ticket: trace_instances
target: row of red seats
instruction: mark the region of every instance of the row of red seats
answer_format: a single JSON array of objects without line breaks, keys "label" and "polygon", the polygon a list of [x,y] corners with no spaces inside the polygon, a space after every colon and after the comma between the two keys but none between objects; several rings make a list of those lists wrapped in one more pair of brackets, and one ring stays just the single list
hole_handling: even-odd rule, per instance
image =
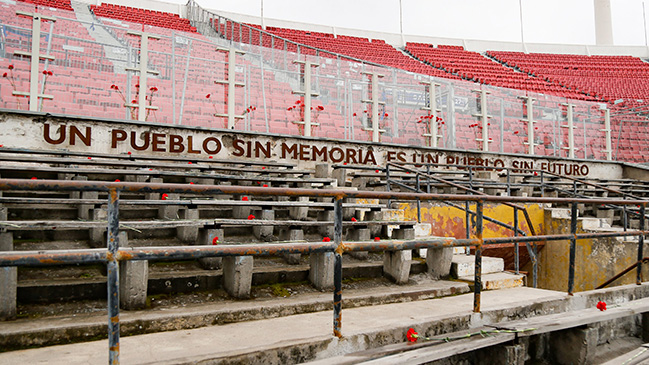
[{"label": "row of red seats", "polygon": [[70,11],[73,11],[73,8],[71,7],[70,0],[19,0],[19,1],[36,5],[37,6],[41,6],[48,7],[57,8]]},{"label": "row of red seats", "polygon": [[105,17],[127,21],[183,31],[197,33],[196,28],[191,25],[188,19],[180,18],[177,14],[173,14],[164,12],[151,11],[139,8],[109,4],[103,4],[99,6],[90,5],[90,9],[96,16]]}]

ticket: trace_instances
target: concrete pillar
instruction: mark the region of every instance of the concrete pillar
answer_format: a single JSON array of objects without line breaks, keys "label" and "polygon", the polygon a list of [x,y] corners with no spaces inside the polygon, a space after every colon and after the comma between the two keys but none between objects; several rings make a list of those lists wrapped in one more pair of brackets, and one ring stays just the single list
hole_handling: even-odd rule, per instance
[{"label": "concrete pillar", "polygon": [[[89,246],[92,248],[101,248],[106,247],[106,226],[101,227],[89,228]],[[92,214],[92,221],[107,221],[107,209],[97,208],[97,209],[93,209],[89,212]]]},{"label": "concrete pillar", "polygon": [[[370,241],[370,232],[369,228],[354,228],[351,233],[351,241]],[[366,260],[370,257],[367,251],[352,251],[348,253],[353,257],[362,260]]]},{"label": "concrete pillar", "polygon": [[[289,241],[293,242],[300,241],[304,241],[304,233],[302,229],[286,229],[281,232],[280,239],[283,241]],[[301,254],[297,253],[298,254],[284,254],[283,257],[286,262],[291,265],[295,265],[300,264]]]},{"label": "concrete pillar", "polygon": [[[0,320],[10,320],[16,318],[17,282],[17,267],[0,267]],[[10,232],[0,232],[0,251],[13,251],[13,234]],[[6,208],[0,208],[0,210],[4,210],[4,219],[3,217],[2,220],[6,219]],[[0,211],[1,216],[3,213]]]},{"label": "concrete pillar", "polygon": [[587,328],[583,329],[577,328],[573,328],[555,332],[550,335],[549,352],[552,357],[551,361],[556,364],[592,364],[595,357],[595,352],[598,341],[598,331],[594,328]]},{"label": "concrete pillar", "polygon": [[[214,238],[218,236],[219,244],[223,243],[224,238],[224,230],[220,228],[208,228],[200,230],[198,238],[199,239],[195,242],[199,245],[213,245]],[[216,270],[222,268],[222,257],[207,257],[201,258],[198,261],[202,268],[208,270]]]},{"label": "concrete pillar", "polygon": [[644,312],[641,319],[642,321],[642,327],[641,325],[642,331],[641,338],[644,343],[648,343],[649,341],[649,312]]},{"label": "concrete pillar", "polygon": [[[289,210],[289,215],[291,219],[298,220],[305,220],[308,216],[309,207],[305,206],[303,207],[290,207]],[[307,202],[309,201],[309,197],[298,197],[298,201],[301,202]]]},{"label": "concrete pillar", "polygon": [[440,279],[446,277],[450,274],[450,271],[453,254],[453,247],[435,248],[427,248],[426,261],[428,272],[434,279]]},{"label": "concrete pillar", "polygon": [[332,252],[325,252],[323,253],[312,253],[310,256],[310,264],[309,279],[316,289],[321,290],[327,290],[333,288],[334,255]]},{"label": "concrete pillar", "polygon": [[[164,219],[171,220],[179,218],[179,206],[175,205],[163,205],[158,208],[158,219]],[[180,194],[174,193],[167,193],[167,200],[177,200],[180,198]]]},{"label": "concrete pillar", "polygon": [[393,239],[402,240],[414,240],[415,238],[415,228],[413,227],[403,227],[405,228],[400,228],[392,231],[394,232],[392,232]]},{"label": "concrete pillar", "polygon": [[410,271],[412,256],[412,250],[401,250],[399,251],[389,251],[384,253],[383,270],[384,274],[398,284],[406,284],[408,281]]},{"label": "concrete pillar", "polygon": [[[195,242],[198,237],[199,226],[185,226],[183,227],[177,227],[177,235],[178,239],[184,242]],[[199,210],[197,209],[184,208],[184,209],[179,210],[180,219],[187,220],[195,220],[199,219]]]},{"label": "concrete pillar", "polygon": [[[384,216],[384,212],[380,210],[371,210],[365,213],[365,221],[382,221]],[[370,227],[370,233],[371,237],[381,236],[382,226],[380,225],[373,225],[371,226]]]},{"label": "concrete pillar", "polygon": [[250,297],[252,277],[253,267],[253,256],[237,256],[233,257],[223,257],[223,285],[225,289],[232,297],[240,299],[245,299]]},{"label": "concrete pillar", "polygon": [[247,219],[251,212],[251,206],[233,206],[232,211],[232,217],[235,219]]},{"label": "concrete pillar", "polygon": [[[161,196],[161,194],[159,193],[145,193],[145,200],[160,200]],[[161,178],[150,178],[150,183],[163,183],[163,179]]]},{"label": "concrete pillar", "polygon": [[[267,226],[253,226],[253,233],[256,238],[263,241],[271,241],[273,238],[274,225],[269,225]],[[254,210],[255,220],[263,220],[274,221],[275,217],[275,211],[271,209]]]},{"label": "concrete pillar", "polygon": [[[120,287],[120,308],[127,310],[132,310],[143,309],[146,305],[148,278],[148,260],[140,261],[123,261],[119,263]],[[127,232],[119,232],[119,239],[120,247],[129,247]]]},{"label": "concrete pillar", "polygon": [[523,344],[515,344],[513,345],[500,345],[489,347],[479,352],[477,357],[475,357],[477,365],[524,365],[527,353],[527,347]]},{"label": "concrete pillar", "polygon": [[614,45],[613,36],[611,14],[611,7],[610,0],[594,0],[595,27],[596,35],[596,45]]},{"label": "concrete pillar", "polygon": [[347,173],[347,169],[343,168],[338,168],[333,170],[332,174],[332,178],[336,180],[339,187],[345,187],[346,185]]},{"label": "concrete pillar", "polygon": [[318,230],[321,235],[333,239],[334,233],[334,227],[333,223],[334,219],[334,210],[324,210],[318,212],[317,221],[325,221],[332,222],[332,224],[318,226]]}]

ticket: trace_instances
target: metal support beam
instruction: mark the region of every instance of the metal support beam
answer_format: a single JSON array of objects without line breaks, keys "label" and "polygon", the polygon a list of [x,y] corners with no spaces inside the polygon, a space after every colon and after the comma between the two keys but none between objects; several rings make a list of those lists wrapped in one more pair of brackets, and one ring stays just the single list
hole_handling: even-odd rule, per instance
[{"label": "metal support beam", "polygon": [[107,280],[108,322],[109,354],[109,364],[119,364],[119,355],[120,351],[119,347],[120,339],[119,304],[119,266],[116,255],[119,249],[119,190],[113,189],[109,191],[108,212],[108,217],[107,244],[108,248],[107,263]]},{"label": "metal support beam", "polygon": [[235,75],[236,73],[236,54],[245,54],[245,52],[232,48],[227,49],[225,48],[217,48],[217,51],[225,52],[227,53],[228,73],[227,80],[217,80],[213,82],[217,84],[227,85],[227,114],[219,113],[213,114],[218,117],[227,117],[227,129],[234,129],[237,119],[242,119],[246,117],[243,115],[235,115],[235,108],[236,104],[235,99],[235,87],[245,87],[245,83],[237,83]]},{"label": "metal support beam", "polygon": [[606,147],[602,152],[606,153],[607,160],[612,161],[612,149],[611,132],[610,109],[603,105],[604,116],[604,120],[605,124],[604,129],[599,130],[605,132],[605,139]]},{"label": "metal support beam", "polygon": [[146,98],[148,89],[147,84],[148,74],[157,75],[160,73],[155,70],[148,69],[148,45],[149,39],[160,40],[159,36],[144,32],[128,31],[126,34],[141,37],[140,48],[139,67],[129,67],[125,68],[127,71],[138,72],[140,73],[139,85],[140,85],[138,96],[137,104],[127,103],[124,105],[127,107],[134,107],[138,108],[138,121],[145,121],[147,117],[147,110],[157,110],[158,107],[147,105],[147,100]]},{"label": "metal support beam", "polygon": [[385,103],[379,101],[378,83],[378,79],[384,77],[384,75],[373,72],[361,72],[361,73],[370,77],[370,90],[371,92],[370,99],[366,100],[361,100],[361,102],[371,104],[372,108],[371,113],[371,121],[372,123],[371,128],[363,128],[363,130],[372,132],[372,142],[380,142],[380,135],[386,131],[380,128],[379,121],[379,105],[385,105]]},{"label": "metal support beam", "polygon": [[476,238],[481,242],[476,246],[475,253],[475,264],[474,287],[474,312],[480,314],[482,281],[481,276],[482,265],[483,225],[483,201],[476,201]]},{"label": "metal support beam", "polygon": [[342,257],[343,250],[342,235],[342,229],[343,209],[342,207],[343,197],[335,197],[334,214],[334,242],[337,248],[334,253],[334,287],[333,306],[334,310],[333,327],[333,334],[338,337],[342,337],[341,327],[342,325]]},{"label": "metal support beam", "polygon": [[311,68],[319,67],[319,65],[310,61],[301,61],[297,60],[292,62],[300,65],[304,88],[304,90],[293,91],[294,94],[304,95],[303,121],[293,121],[293,123],[303,125],[304,127],[303,136],[312,136],[312,126],[318,126],[319,124],[311,121],[312,99],[313,96],[319,96],[319,94],[312,91]]},{"label": "metal support beam", "polygon": [[535,154],[535,148],[536,144],[534,142],[535,138],[534,133],[535,135],[535,130],[534,123],[536,122],[533,117],[534,114],[533,105],[536,99],[528,96],[518,96],[525,101],[525,106],[527,110],[527,118],[520,120],[528,123],[527,127],[528,131],[527,136],[528,141],[523,143],[528,145],[528,154],[533,155]]},{"label": "metal support beam", "polygon": [[427,112],[430,117],[426,123],[428,131],[423,134],[426,139],[427,145],[431,147],[438,147],[438,140],[444,136],[438,132],[439,127],[437,113],[441,113],[441,109],[437,106],[437,87],[441,86],[441,85],[432,81],[424,81],[419,83],[425,85],[425,91],[428,95],[428,106],[421,107],[421,110],[429,111]]},{"label": "metal support beam", "polygon": [[489,144],[490,142],[488,128],[490,123],[489,119],[493,117],[488,114],[487,95],[489,92],[483,89],[479,90],[471,90],[480,94],[480,99],[481,109],[480,113],[474,114],[472,115],[479,118],[481,122],[482,126],[482,138],[476,138],[476,141],[482,141],[482,151],[489,152]]},{"label": "metal support beam", "polygon": [[[638,235],[638,262],[636,280],[636,284],[639,285],[642,283],[642,262],[643,258],[644,234]],[[640,206],[639,225],[639,230],[644,231],[645,227],[645,206],[644,204]]]},{"label": "metal support beam", "polygon": [[576,256],[577,224],[578,212],[577,203],[573,202],[571,205],[571,216],[570,229],[571,227],[570,236],[569,270],[568,294],[573,296],[574,290],[575,261]]},{"label": "metal support beam", "polygon": [[39,93],[38,87],[39,83],[39,63],[40,59],[45,59],[53,61],[55,58],[52,56],[40,54],[41,21],[50,21],[54,22],[57,20],[53,17],[45,16],[36,12],[35,13],[31,13],[20,11],[16,11],[16,15],[20,16],[31,17],[32,19],[32,31],[31,52],[15,51],[13,55],[17,55],[31,58],[30,65],[30,84],[28,93],[14,90],[12,95],[19,96],[25,96],[30,98],[29,105],[29,111],[38,111],[39,99],[53,99],[53,96]]},{"label": "metal support beam", "polygon": [[574,126],[573,113],[575,105],[570,103],[564,103],[563,105],[567,107],[567,125],[561,125],[562,128],[568,128],[568,147],[564,147],[562,148],[568,150],[568,158],[575,158],[575,151],[576,149],[574,143],[574,130],[577,126]]}]

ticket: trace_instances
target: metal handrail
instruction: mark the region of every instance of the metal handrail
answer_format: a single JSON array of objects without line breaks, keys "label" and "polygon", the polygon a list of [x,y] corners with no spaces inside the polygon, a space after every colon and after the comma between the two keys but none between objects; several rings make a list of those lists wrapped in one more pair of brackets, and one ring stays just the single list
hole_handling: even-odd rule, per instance
[{"label": "metal handrail", "polygon": [[606,287],[613,282],[626,274],[630,271],[637,267],[639,265],[649,262],[649,257],[644,257],[640,260],[639,260],[617,274],[594,289],[601,289]]},{"label": "metal handrail", "polygon": [[[109,362],[119,364],[119,343],[120,333],[119,310],[119,262],[133,260],[176,259],[219,256],[260,255],[272,255],[282,253],[326,253],[334,255],[333,332],[335,336],[342,337],[342,253],[352,251],[389,251],[429,247],[475,247],[474,301],[473,312],[480,313],[482,284],[481,271],[483,246],[487,244],[528,242],[542,240],[570,240],[570,257],[568,294],[572,295],[574,288],[574,275],[576,240],[584,238],[631,236],[639,236],[638,256],[642,257],[644,237],[648,232],[644,230],[644,209],[649,202],[642,200],[605,200],[611,203],[624,205],[633,204],[641,206],[640,230],[636,231],[601,233],[577,233],[577,203],[605,201],[604,200],[531,197],[510,197],[483,195],[437,194],[321,189],[302,189],[254,187],[247,186],[108,182],[0,179],[0,190],[35,191],[100,191],[109,193],[108,204],[107,248],[98,250],[36,251],[20,251],[0,252],[0,266],[55,265],[66,263],[80,263],[101,262],[107,265]],[[334,238],[332,242],[317,242],[296,243],[176,247],[120,248],[118,236],[119,230],[119,195],[121,191],[130,192],[161,193],[225,194],[268,195],[322,197],[334,197]],[[475,239],[438,238],[407,240],[388,240],[380,242],[348,242],[343,244],[342,237],[343,202],[345,198],[470,201],[476,203]],[[561,203],[572,201],[571,234],[517,237],[483,238],[483,203],[488,202],[512,203],[525,202],[550,203]],[[638,281],[641,268],[638,264]]]}]

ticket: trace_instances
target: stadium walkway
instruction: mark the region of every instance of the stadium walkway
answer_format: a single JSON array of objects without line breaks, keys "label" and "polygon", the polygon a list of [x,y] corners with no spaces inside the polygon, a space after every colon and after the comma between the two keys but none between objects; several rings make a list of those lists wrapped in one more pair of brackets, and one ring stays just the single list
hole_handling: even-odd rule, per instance
[{"label": "stadium walkway", "polygon": [[[566,310],[569,302],[565,293],[524,287],[482,292],[482,314],[472,314],[473,294],[465,294],[435,299],[343,309],[343,340],[332,336],[332,311],[328,311],[191,329],[132,336],[122,338],[120,359],[123,364],[170,364],[193,363],[227,358],[231,361],[274,363],[283,363],[309,359],[308,353],[319,353],[318,358],[324,358],[405,340],[406,330],[410,327],[430,326],[434,324],[444,333],[496,322],[504,316],[519,312],[525,316],[542,308],[549,311]],[[106,363],[108,359],[108,340],[88,342],[0,353],[0,364],[40,363],[57,364],[97,364]]]}]

